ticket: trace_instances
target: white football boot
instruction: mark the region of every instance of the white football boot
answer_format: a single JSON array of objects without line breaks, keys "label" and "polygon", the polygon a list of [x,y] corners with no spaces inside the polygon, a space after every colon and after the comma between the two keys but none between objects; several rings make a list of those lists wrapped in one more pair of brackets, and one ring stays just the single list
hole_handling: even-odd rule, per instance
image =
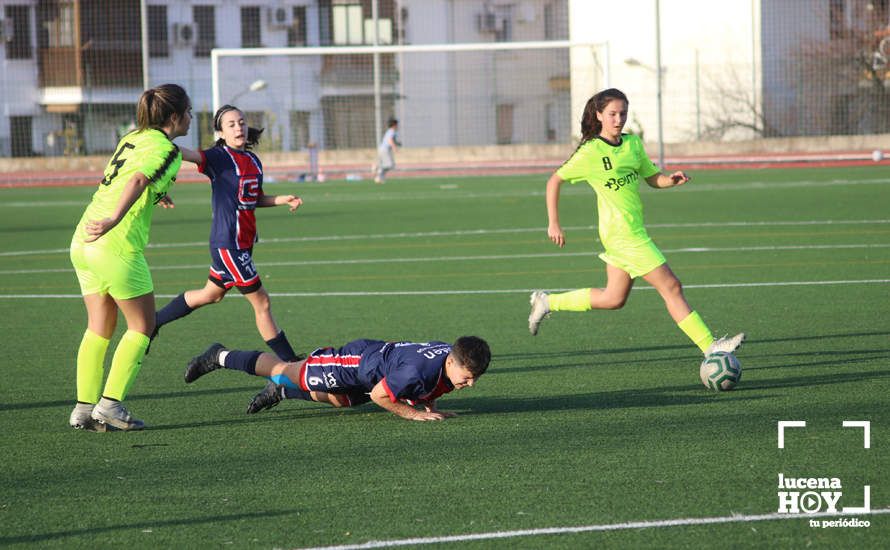
[{"label": "white football boot", "polygon": [[91,415],[92,419],[100,423],[122,430],[140,430],[145,427],[144,422],[131,416],[127,410],[120,402],[107,399],[103,397],[93,409]]},{"label": "white football boot", "polygon": [[734,353],[739,348],[746,338],[746,334],[743,332],[731,337],[725,336],[714,340],[704,354],[706,356],[716,352]]},{"label": "white football boot", "polygon": [[84,403],[77,403],[71,413],[69,420],[69,424],[72,428],[85,430],[87,431],[102,432],[106,432],[106,426],[94,420],[91,416],[92,411],[94,407],[92,404]]},{"label": "white football boot", "polygon": [[533,291],[530,296],[530,300],[531,310],[528,319],[529,330],[532,335],[536,335],[540,324],[545,317],[549,317],[550,311],[548,297],[546,293],[542,291]]}]

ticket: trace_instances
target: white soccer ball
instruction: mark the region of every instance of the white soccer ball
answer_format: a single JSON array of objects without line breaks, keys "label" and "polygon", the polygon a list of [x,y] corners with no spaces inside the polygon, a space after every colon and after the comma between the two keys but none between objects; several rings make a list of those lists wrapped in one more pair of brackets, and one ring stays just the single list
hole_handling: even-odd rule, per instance
[{"label": "white soccer ball", "polygon": [[724,352],[715,352],[705,357],[700,366],[700,379],[705,386],[715,391],[723,391],[730,390],[739,382],[742,373],[740,364],[738,360],[732,353]]},{"label": "white soccer ball", "polygon": [[878,149],[879,150],[874,150],[872,154],[872,158],[874,162],[879,162],[883,160],[884,156],[883,151]]}]

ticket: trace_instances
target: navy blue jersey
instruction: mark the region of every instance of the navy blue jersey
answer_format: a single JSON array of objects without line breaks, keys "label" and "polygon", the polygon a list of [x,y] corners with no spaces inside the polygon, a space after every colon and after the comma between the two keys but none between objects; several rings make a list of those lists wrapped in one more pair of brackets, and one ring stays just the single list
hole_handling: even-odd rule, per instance
[{"label": "navy blue jersey", "polygon": [[390,342],[373,349],[366,349],[362,354],[359,370],[360,375],[372,387],[382,381],[391,401],[406,400],[412,402],[429,402],[453,390],[453,386],[444,373],[445,360],[451,351],[451,345],[443,342],[433,341],[426,343]]},{"label": "navy blue jersey", "polygon": [[299,379],[301,389],[308,391],[319,391],[342,394],[371,391],[378,383],[382,383],[392,401],[406,401],[413,404],[433,401],[454,388],[444,371],[445,360],[451,351],[451,345],[436,341],[426,343],[390,342],[363,339],[350,342],[339,348],[320,348],[309,355],[301,369]]},{"label": "navy blue jersey", "polygon": [[221,144],[201,152],[201,162],[198,166],[198,171],[210,177],[212,189],[212,222],[209,245],[213,248],[240,249],[250,249],[257,240],[255,209],[258,201],[262,195],[263,171],[259,158],[252,152],[233,149]]}]

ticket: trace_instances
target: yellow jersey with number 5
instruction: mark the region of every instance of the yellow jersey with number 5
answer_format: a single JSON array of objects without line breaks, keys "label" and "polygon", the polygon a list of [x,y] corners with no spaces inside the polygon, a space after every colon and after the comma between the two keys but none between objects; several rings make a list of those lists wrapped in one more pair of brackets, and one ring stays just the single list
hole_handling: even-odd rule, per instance
[{"label": "yellow jersey with number 5", "polygon": [[182,157],[180,150],[162,130],[148,129],[129,133],[121,139],[114,154],[106,166],[99,186],[76,228],[74,239],[82,242],[87,235],[84,228],[87,221],[110,217],[115,210],[125,187],[135,173],[142,173],[149,181],[149,185],[116,226],[97,240],[85,246],[98,246],[125,254],[142,253],[148,241],[154,207],[167,193],[181,165]]},{"label": "yellow jersey with number 5", "polygon": [[639,181],[660,172],[648,157],[638,136],[622,133],[620,143],[613,144],[598,136],[582,144],[574,153],[556,172],[560,178],[571,183],[586,181],[596,191],[599,223],[598,228],[601,241],[606,249],[637,245],[650,240],[643,223],[643,208],[639,193]]}]

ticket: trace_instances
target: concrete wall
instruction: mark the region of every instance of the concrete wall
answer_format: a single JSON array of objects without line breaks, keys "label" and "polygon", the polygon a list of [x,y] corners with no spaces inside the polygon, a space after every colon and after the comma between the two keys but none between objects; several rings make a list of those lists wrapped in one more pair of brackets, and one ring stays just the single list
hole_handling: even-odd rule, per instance
[{"label": "concrete wall", "polygon": [[[668,144],[665,149],[667,157],[682,158],[782,154],[832,154],[842,152],[857,152],[863,154],[879,149],[890,157],[890,134],[877,135],[841,136],[761,139],[731,142],[696,142]],[[403,149],[398,153],[397,162],[402,165],[413,164],[464,164],[514,161],[518,164],[547,161],[557,164],[564,160],[572,153],[573,147],[565,144],[548,145],[518,145]],[[0,173],[27,172],[54,172],[61,176],[67,173],[90,171],[100,174],[108,160],[108,156],[86,156],[82,157],[30,158],[20,159],[0,158]],[[360,150],[320,151],[320,163],[322,167],[339,166],[368,168],[376,153],[371,149]],[[265,168],[303,166],[308,164],[306,152],[261,153]],[[656,147],[655,143],[646,143],[646,149],[654,159]]]}]

